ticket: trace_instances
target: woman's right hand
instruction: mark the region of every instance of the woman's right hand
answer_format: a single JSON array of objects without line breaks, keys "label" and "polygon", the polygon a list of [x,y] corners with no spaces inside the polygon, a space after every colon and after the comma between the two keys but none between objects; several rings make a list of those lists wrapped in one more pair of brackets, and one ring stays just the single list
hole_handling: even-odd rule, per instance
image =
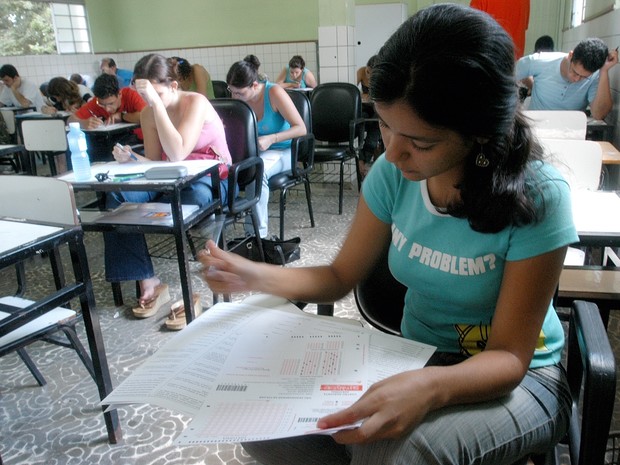
[{"label": "woman's right hand", "polygon": [[148,79],[136,79],[134,85],[137,92],[138,92],[148,105],[152,107],[155,102],[161,100],[155,89],[151,83]]},{"label": "woman's right hand", "polygon": [[203,267],[202,276],[205,281],[214,293],[223,293],[242,292],[250,290],[256,290],[261,278],[261,273],[260,268],[266,265],[251,261],[242,257],[237,254],[225,251],[221,249],[211,240],[206,243],[206,248],[198,252],[198,258]]}]

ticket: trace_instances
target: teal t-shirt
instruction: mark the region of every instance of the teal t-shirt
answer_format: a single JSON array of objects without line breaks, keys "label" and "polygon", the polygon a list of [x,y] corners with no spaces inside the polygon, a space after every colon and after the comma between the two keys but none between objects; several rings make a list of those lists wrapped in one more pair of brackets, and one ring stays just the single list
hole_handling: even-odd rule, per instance
[{"label": "teal t-shirt", "polygon": [[[549,165],[538,162],[532,182],[537,185],[544,201],[536,202],[539,206],[544,203],[544,214],[539,222],[524,226],[510,226],[497,233],[481,233],[473,230],[466,219],[457,218],[438,212],[430,201],[425,181],[417,182],[406,180],[395,166],[381,156],[376,162],[363,184],[363,196],[373,214],[392,227],[392,241],[389,253],[389,265],[394,277],[408,287],[401,330],[404,337],[437,346],[439,351],[473,355],[485,348],[506,262],[530,258],[575,242],[579,240],[572,219],[569,186],[559,173]],[[564,333],[551,301],[530,367],[544,366],[559,362],[564,341]]]},{"label": "teal t-shirt", "polygon": [[[260,136],[272,134],[288,130],[290,125],[279,112],[273,110],[270,101],[269,90],[277,84],[266,82],[264,92],[264,110],[262,119],[257,122],[258,126],[258,135]],[[281,150],[291,147],[291,139],[287,140],[278,142],[271,145],[268,149],[276,149]]]}]

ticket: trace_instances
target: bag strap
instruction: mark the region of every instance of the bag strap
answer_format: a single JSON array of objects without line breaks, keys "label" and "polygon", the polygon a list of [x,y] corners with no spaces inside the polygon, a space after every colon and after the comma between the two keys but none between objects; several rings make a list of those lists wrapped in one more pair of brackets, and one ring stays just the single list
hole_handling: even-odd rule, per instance
[{"label": "bag strap", "polygon": [[275,252],[277,253],[280,259],[280,263],[278,264],[284,265],[287,263],[286,262],[282,247],[280,244],[276,244],[274,247]]}]

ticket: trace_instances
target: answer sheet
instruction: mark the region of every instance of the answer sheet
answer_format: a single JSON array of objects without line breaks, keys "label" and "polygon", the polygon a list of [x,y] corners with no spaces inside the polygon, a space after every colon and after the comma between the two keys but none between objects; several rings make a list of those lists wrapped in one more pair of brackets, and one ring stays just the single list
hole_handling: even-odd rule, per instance
[{"label": "answer sheet", "polygon": [[297,309],[272,309],[241,303],[219,303],[207,311],[175,336],[113,391],[101,404],[149,403],[185,413],[194,418],[189,426],[176,440],[175,444],[197,444],[262,440],[316,433],[316,422],[320,417],[342,409],[356,401],[371,384],[390,375],[424,366],[434,351],[433,347],[366,329],[358,325],[305,313]]}]

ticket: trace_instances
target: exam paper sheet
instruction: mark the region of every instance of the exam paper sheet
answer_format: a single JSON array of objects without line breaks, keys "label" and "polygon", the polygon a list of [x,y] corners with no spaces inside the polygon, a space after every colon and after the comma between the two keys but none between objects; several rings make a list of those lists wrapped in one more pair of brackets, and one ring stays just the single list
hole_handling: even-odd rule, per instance
[{"label": "exam paper sheet", "polygon": [[173,338],[113,391],[101,404],[149,403],[185,413],[193,417],[192,422],[176,440],[176,444],[196,444],[261,440],[301,435],[316,431],[316,421],[322,416],[342,409],[356,401],[371,384],[392,374],[424,366],[434,351],[433,347],[380,333],[331,318],[322,318],[295,310],[269,309],[241,303],[220,303],[210,309]]}]

